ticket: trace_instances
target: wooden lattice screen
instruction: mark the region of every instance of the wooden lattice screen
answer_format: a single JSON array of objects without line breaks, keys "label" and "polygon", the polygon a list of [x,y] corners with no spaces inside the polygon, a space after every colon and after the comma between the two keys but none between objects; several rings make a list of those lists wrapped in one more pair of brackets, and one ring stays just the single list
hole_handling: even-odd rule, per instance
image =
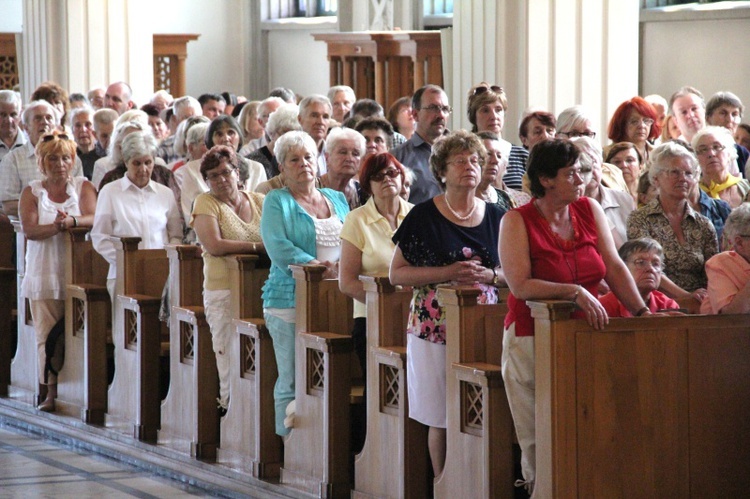
[{"label": "wooden lattice screen", "polygon": [[199,39],[199,35],[191,34],[153,34],[154,75],[154,90],[164,89],[176,97],[185,96],[186,90],[185,61],[187,57],[187,46],[188,42]]},{"label": "wooden lattice screen", "polygon": [[15,40],[15,34],[11,33],[0,33],[0,89],[13,89],[19,82],[18,63]]}]

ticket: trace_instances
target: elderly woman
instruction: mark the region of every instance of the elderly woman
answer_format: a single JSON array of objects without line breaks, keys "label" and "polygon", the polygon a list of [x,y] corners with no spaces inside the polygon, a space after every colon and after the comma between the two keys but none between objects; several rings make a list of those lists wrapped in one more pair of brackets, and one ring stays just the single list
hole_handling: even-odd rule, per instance
[{"label": "elderly woman", "polygon": [[523,147],[513,145],[506,140],[502,139],[502,132],[505,122],[505,116],[508,106],[507,96],[502,88],[485,82],[481,82],[469,91],[467,106],[468,117],[474,133],[488,131],[497,135],[501,142],[502,157],[506,158],[507,167],[505,175],[501,178],[505,185],[513,189],[520,190],[522,186],[522,179],[525,172],[528,153]]},{"label": "elderly woman", "polygon": [[598,202],[602,208],[611,228],[614,243],[617,249],[627,240],[627,218],[635,208],[634,201],[628,192],[608,188],[602,184],[602,151],[599,143],[592,139],[583,136],[570,140],[580,149],[579,163],[583,174],[587,177],[584,186],[584,195]]},{"label": "elderly woman", "polygon": [[205,143],[205,136],[209,126],[209,122],[197,124],[191,127],[187,133],[186,142],[189,161],[180,168],[174,173],[175,179],[181,190],[180,208],[186,221],[190,220],[194,201],[201,194],[209,191],[209,186],[206,184],[204,175],[200,171],[203,157],[207,150]]},{"label": "elderly woman", "polygon": [[[273,341],[278,373],[274,389],[276,433],[283,436],[288,434],[293,423],[294,404],[287,408],[294,399],[295,331],[295,282],[289,269],[290,264],[321,264],[327,267],[324,278],[337,278],[340,249],[339,234],[349,207],[342,193],[333,190],[315,187],[317,147],[312,138],[304,132],[295,131],[287,133],[278,139],[274,147],[274,153],[280,164],[285,177],[286,187],[270,191],[264,200],[261,224],[261,235],[272,263],[269,277],[263,288],[264,315],[268,329]],[[290,416],[285,423],[285,414],[288,409]]]},{"label": "elderly woman", "polygon": [[118,118],[115,122],[113,131],[109,139],[106,156],[96,161],[94,165],[91,181],[97,189],[101,188],[101,182],[105,175],[122,163],[120,152],[121,144],[127,134],[136,130],[145,130],[150,129],[148,122],[148,116],[145,112],[139,111],[130,111],[127,113],[131,119]]},{"label": "elderly woman", "polygon": [[350,208],[354,209],[361,206],[360,189],[359,183],[354,180],[359,172],[361,159],[365,152],[365,139],[360,133],[348,128],[336,128],[331,130],[326,140],[325,151],[327,172],[320,177],[320,185],[343,193]]},{"label": "elderly woman", "polygon": [[191,224],[203,249],[204,271],[204,309],[213,339],[213,348],[216,358],[220,389],[219,406],[220,413],[225,414],[228,407],[230,390],[229,373],[229,350],[232,327],[231,318],[227,312],[230,307],[230,291],[228,285],[228,268],[222,256],[233,253],[255,253],[264,248],[259,230],[264,195],[239,190],[238,160],[234,151],[226,146],[215,146],[200,160],[200,174],[209,187],[209,192],[198,195],[192,213]]},{"label": "elderly woman", "polygon": [[529,152],[536,143],[554,138],[556,134],[556,120],[554,114],[544,111],[535,111],[524,116],[519,127],[519,137],[525,149]]},{"label": "elderly woman", "polygon": [[199,124],[208,124],[212,121],[208,117],[200,115],[201,116],[191,116],[179,123],[175,131],[174,138],[174,152],[178,158],[167,166],[174,174],[186,164],[193,159],[189,150],[187,141],[189,129]]},{"label": "elderly woman", "polygon": [[[42,135],[35,148],[36,162],[43,176],[43,180],[33,180],[21,193],[19,208],[20,219],[27,242],[25,273],[21,287],[21,294],[29,300],[36,336],[39,384],[47,386],[46,398],[39,406],[40,411],[54,412],[57,393],[57,374],[49,370],[50,362],[46,354],[47,339],[52,328],[63,318],[65,310],[65,241],[61,233],[69,228],[79,226],[91,226],[96,205],[96,189],[83,177],[71,177],[76,155],[76,143],[63,133],[54,132]],[[57,357],[55,364],[59,365],[62,359]]]},{"label": "elderly woman", "polygon": [[176,200],[169,188],[152,180],[152,175],[158,144],[150,131],[133,131],[122,141],[121,154],[127,173],[120,179],[104,186],[100,191],[91,236],[93,247],[109,264],[107,287],[114,306],[115,301],[116,251],[111,236],[140,237],[139,249],[161,249],[167,244],[178,244],[182,241],[183,229],[182,220]]},{"label": "elderly woman", "polygon": [[[296,105],[292,104],[284,104],[270,114],[266,125],[265,132],[269,138],[269,142],[247,155],[248,159],[260,163],[264,168],[269,181],[280,173],[278,162],[273,153],[275,142],[282,135],[290,131],[298,131],[302,129],[298,119],[298,109]],[[262,183],[256,187],[256,191],[263,192],[259,188]]]},{"label": "elderly woman", "polygon": [[[513,208],[527,203],[532,198],[524,192],[508,188],[502,180],[507,164],[502,158],[501,143],[498,136],[490,132],[481,132],[476,135],[481,139],[487,153],[487,157],[482,167],[481,178],[476,190],[476,195],[488,203],[498,204],[505,212]],[[500,188],[496,187],[499,183]]]},{"label": "elderly woman", "polygon": [[[658,291],[661,282],[663,261],[663,251],[661,245],[655,240],[648,238],[629,240],[619,248],[618,253],[630,272],[642,298],[652,313],[681,308],[677,302]],[[631,313],[618,299],[614,293],[610,292],[599,298],[609,317],[632,317]]]},{"label": "elderly woman", "polygon": [[391,124],[394,131],[403,135],[407,140],[411,138],[415,130],[415,120],[412,111],[412,102],[411,97],[407,96],[398,99],[393,103],[389,109],[387,119]]},{"label": "elderly woman", "polygon": [[648,142],[659,137],[661,130],[660,124],[657,120],[658,116],[652,105],[640,97],[636,96],[629,100],[624,102],[617,108],[610,121],[608,128],[608,136],[614,143],[623,142],[630,142],[634,144],[644,160],[648,160],[652,145]]},{"label": "elderly woman", "polygon": [[624,180],[628,187],[628,190],[635,201],[638,201],[638,181],[642,173],[644,164],[643,157],[636,146],[630,142],[618,142],[609,147],[605,157],[604,161],[615,166],[621,170]]},{"label": "elderly woman", "polygon": [[627,235],[629,239],[649,237],[661,243],[664,250],[664,274],[681,289],[673,291],[663,287],[672,297],[678,298],[682,289],[693,294],[699,300],[705,296],[706,276],[704,268],[705,262],[718,251],[715,229],[707,218],[693,210],[688,201],[689,195],[697,179],[698,165],[694,156],[687,149],[671,141],[659,146],[652,151],[651,162],[648,172],[650,181],[659,191],[657,198],[632,213],[628,219]]},{"label": "elderly woman", "polygon": [[532,493],[535,479],[535,421],[534,326],[527,300],[569,300],[577,307],[572,317],[585,319],[592,326],[600,330],[608,321],[607,313],[597,298],[599,284],[602,278],[635,317],[651,313],[640,296],[631,275],[617,254],[607,219],[598,203],[582,196],[583,179],[579,162],[580,150],[571,141],[556,139],[537,143],[531,151],[527,170],[533,201],[507,214],[502,221],[499,252],[510,292],[503,340],[502,375],[522,454],[521,461],[523,477],[517,484]]},{"label": "elderly woman", "polygon": [[[216,145],[225,145],[237,152],[241,149],[242,133],[239,126],[234,118],[229,115],[221,114],[211,121],[205,136],[205,144],[207,149],[211,149]],[[265,171],[262,165],[257,162],[238,156],[239,160],[238,173],[239,171],[240,188],[244,190],[253,191],[262,182],[268,180]]]},{"label": "elderly woman", "polygon": [[693,136],[692,146],[695,151],[701,170],[700,188],[712,198],[717,199],[722,199],[728,202],[733,209],[739,206],[746,198],[750,189],[750,181],[732,174],[732,169],[736,163],[737,154],[733,137],[730,131],[723,127],[712,126],[703,128]]},{"label": "elderly woman", "polygon": [[480,285],[483,302],[496,303],[497,293],[494,284],[499,283],[497,244],[499,224],[504,212],[498,205],[485,203],[475,195],[481,176],[481,166],[487,154],[479,138],[467,131],[456,131],[434,144],[430,161],[431,171],[445,192],[414,207],[393,237],[396,247],[390,270],[392,284],[414,286],[407,331],[407,358],[409,417],[429,426],[429,451],[435,476],[440,474],[445,463],[446,429],[445,313],[437,300],[437,286],[444,283]]},{"label": "elderly woman", "polygon": [[363,165],[360,177],[363,192],[370,197],[364,205],[350,212],[345,221],[341,233],[342,244],[339,277],[340,290],[354,299],[354,328],[352,334],[355,350],[359,358],[362,372],[366,374],[366,319],[365,296],[363,285],[359,279],[360,275],[382,275],[387,274],[395,247],[392,238],[394,233],[413,206],[399,196],[405,179],[405,169],[390,153],[384,152],[369,156]]},{"label": "elderly woman", "polygon": [[706,270],[708,281],[708,295],[701,305],[701,314],[717,314],[750,313],[750,203],[744,203],[732,211],[728,218],[724,229],[725,237],[733,249],[713,256],[706,264]]}]

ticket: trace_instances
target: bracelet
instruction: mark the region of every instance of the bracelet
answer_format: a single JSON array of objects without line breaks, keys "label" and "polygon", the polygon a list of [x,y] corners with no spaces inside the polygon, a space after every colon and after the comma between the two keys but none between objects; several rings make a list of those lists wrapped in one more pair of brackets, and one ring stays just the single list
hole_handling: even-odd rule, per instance
[{"label": "bracelet", "polygon": [[76,217],[75,216],[71,216],[73,220],[73,227],[78,227],[78,222]]},{"label": "bracelet", "polygon": [[576,304],[576,301],[579,295],[581,287],[579,286],[577,286],[573,297],[571,301],[572,301],[573,304]]},{"label": "bracelet", "polygon": [[645,306],[640,309],[633,315],[636,317],[640,317],[645,313],[650,311],[649,307]]},{"label": "bracelet", "polygon": [[499,276],[497,271],[494,267],[491,269],[493,273],[493,278],[492,283],[493,285],[497,285],[499,280]]}]

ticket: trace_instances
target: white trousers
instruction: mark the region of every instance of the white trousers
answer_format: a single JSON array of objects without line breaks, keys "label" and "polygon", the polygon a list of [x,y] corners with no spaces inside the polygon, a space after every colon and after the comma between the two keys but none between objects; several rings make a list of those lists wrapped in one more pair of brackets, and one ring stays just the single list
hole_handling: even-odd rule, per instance
[{"label": "white trousers", "polygon": [[219,382],[220,405],[227,409],[230,393],[230,360],[229,351],[232,335],[232,320],[230,312],[230,304],[231,294],[230,290],[203,290],[205,316],[211,330],[213,349],[216,359]]},{"label": "white trousers", "polygon": [[35,331],[37,351],[37,368],[39,384],[53,384],[57,382],[56,377],[51,372],[47,383],[45,383],[44,374],[47,357],[46,354],[46,342],[51,330],[60,319],[64,316],[65,308],[65,300],[47,299],[42,300],[30,300],[30,309],[33,321]]}]

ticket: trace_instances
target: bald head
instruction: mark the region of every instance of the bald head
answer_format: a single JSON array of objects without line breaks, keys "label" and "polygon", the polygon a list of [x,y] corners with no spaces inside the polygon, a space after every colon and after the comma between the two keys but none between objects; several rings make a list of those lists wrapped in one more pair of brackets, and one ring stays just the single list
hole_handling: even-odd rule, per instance
[{"label": "bald head", "polygon": [[131,99],[132,95],[132,91],[129,85],[124,82],[111,83],[107,89],[105,95],[105,106],[116,111],[120,115],[134,107],[134,104]]}]

